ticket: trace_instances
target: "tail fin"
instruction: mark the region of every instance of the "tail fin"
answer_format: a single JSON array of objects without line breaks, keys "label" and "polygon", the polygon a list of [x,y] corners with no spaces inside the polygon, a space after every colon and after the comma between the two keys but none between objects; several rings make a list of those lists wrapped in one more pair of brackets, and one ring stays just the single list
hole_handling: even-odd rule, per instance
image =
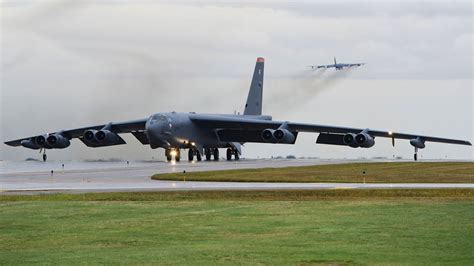
[{"label": "tail fin", "polygon": [[258,56],[254,71],[247,100],[244,111],[244,115],[262,115],[262,107],[263,89],[264,67],[264,58]]}]

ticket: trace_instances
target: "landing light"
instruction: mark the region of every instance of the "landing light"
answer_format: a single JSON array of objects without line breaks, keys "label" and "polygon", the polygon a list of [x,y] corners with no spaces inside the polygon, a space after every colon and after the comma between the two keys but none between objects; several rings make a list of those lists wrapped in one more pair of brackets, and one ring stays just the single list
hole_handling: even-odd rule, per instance
[{"label": "landing light", "polygon": [[175,157],[177,155],[177,151],[176,150],[172,150],[170,153],[171,156]]},{"label": "landing light", "polygon": [[194,146],[195,146],[195,142],[191,142],[191,145]]},{"label": "landing light", "polygon": [[394,134],[390,131],[387,133],[390,135]]}]

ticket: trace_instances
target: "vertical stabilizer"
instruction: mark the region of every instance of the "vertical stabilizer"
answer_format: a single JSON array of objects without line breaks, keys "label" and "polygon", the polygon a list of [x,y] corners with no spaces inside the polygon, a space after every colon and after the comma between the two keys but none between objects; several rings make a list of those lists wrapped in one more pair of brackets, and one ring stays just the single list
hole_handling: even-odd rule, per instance
[{"label": "vertical stabilizer", "polygon": [[250,87],[249,92],[245,106],[244,115],[262,115],[262,108],[263,88],[264,66],[264,58],[258,56],[256,63]]}]

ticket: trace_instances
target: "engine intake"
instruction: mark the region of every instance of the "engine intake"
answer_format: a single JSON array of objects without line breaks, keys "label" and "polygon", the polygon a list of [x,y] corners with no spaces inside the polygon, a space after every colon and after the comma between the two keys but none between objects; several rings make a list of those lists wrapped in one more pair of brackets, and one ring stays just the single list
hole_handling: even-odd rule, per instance
[{"label": "engine intake", "polygon": [[95,136],[95,133],[98,131],[96,130],[86,130],[84,133],[84,139],[89,142],[92,143],[96,143],[98,142]]},{"label": "engine intake", "polygon": [[281,129],[278,129],[273,132],[273,136],[279,144],[280,143],[290,144],[294,143],[295,139],[295,135],[289,131],[290,130],[279,128]]},{"label": "engine intake", "polygon": [[56,134],[50,134],[46,139],[46,143],[49,147],[54,148],[61,149],[66,148],[71,145],[69,139],[66,138],[60,134],[54,133]]},{"label": "engine intake", "polygon": [[115,144],[120,141],[120,137],[115,133],[112,132],[108,130],[100,130],[96,132],[95,133],[95,139],[100,143],[106,145]]},{"label": "engine intake", "polygon": [[125,144],[125,141],[117,134],[106,129],[97,130],[89,129],[84,132],[82,141],[88,146],[91,147],[98,147],[109,146],[114,145]]},{"label": "engine intake", "polygon": [[35,140],[35,143],[41,147],[45,147],[44,146],[46,143],[46,137],[42,135],[41,136],[37,136]]},{"label": "engine intake", "polygon": [[355,142],[357,143],[359,147],[365,148],[369,148],[375,145],[375,141],[373,137],[368,134],[364,132],[360,132],[362,133],[357,134],[355,138]]},{"label": "engine intake", "polygon": [[352,133],[348,133],[344,135],[343,140],[344,144],[345,144],[351,147],[355,148],[359,147],[355,139],[356,139],[356,135]]},{"label": "engine intake", "polygon": [[276,143],[276,139],[274,138],[274,134],[275,130],[271,129],[266,129],[262,131],[262,138],[265,142],[269,142]]}]

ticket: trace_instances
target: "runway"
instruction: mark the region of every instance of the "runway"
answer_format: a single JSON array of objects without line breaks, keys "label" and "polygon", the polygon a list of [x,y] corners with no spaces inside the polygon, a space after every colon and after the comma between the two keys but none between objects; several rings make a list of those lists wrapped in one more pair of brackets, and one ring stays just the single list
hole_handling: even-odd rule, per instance
[{"label": "runway", "polygon": [[[151,180],[150,176],[157,173],[183,172],[257,168],[297,166],[353,162],[357,161],[325,160],[249,160],[189,163],[190,162],[170,163],[153,161],[125,162],[28,162],[0,162],[0,194],[29,194],[61,192],[67,193],[127,191],[160,191],[183,190],[263,190],[286,189],[374,189],[415,188],[474,188],[474,184],[438,184],[416,183],[405,184],[401,183],[385,184],[341,183],[264,183],[242,182],[193,182],[159,181]],[[64,171],[61,165],[64,164]]]}]

